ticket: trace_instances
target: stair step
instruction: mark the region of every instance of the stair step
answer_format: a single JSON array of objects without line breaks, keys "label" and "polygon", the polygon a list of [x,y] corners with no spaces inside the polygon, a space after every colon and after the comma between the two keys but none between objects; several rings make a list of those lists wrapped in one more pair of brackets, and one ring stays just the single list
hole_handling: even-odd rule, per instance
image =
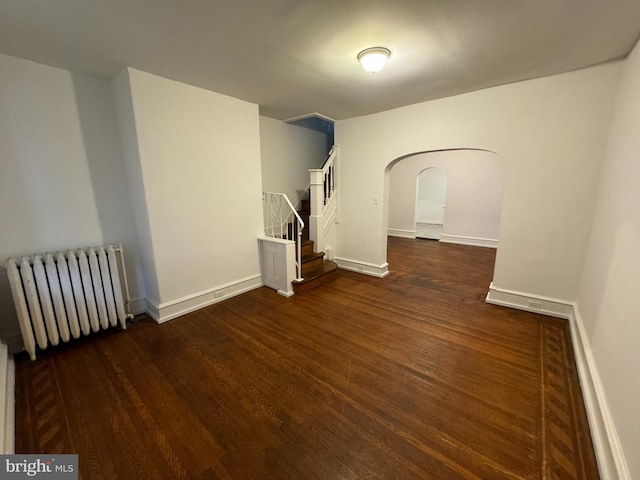
[{"label": "stair step", "polygon": [[[301,251],[303,258],[306,256],[313,254],[314,241],[310,240],[303,240],[301,247]],[[297,256],[297,251],[296,254]]]},{"label": "stair step", "polygon": [[302,276],[305,277],[315,270],[321,268],[324,261],[325,252],[313,252],[308,255],[303,255],[302,260]]},{"label": "stair step", "polygon": [[305,275],[303,282],[293,282],[293,289],[295,294],[303,294],[313,289],[326,284],[336,279],[338,275],[338,265],[332,261],[328,260],[323,262],[321,266]]}]

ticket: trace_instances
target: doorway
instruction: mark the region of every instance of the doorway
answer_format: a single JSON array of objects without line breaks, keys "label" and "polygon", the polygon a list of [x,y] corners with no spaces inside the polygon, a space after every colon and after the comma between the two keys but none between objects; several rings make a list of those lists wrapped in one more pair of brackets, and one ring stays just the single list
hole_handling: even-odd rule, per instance
[{"label": "doorway", "polygon": [[444,224],[445,218],[446,199],[447,191],[447,172],[443,169],[436,167],[432,167],[424,170],[417,176],[415,218],[415,234],[416,238],[440,240]]},{"label": "doorway", "polygon": [[[427,152],[419,152],[398,158],[387,166],[385,176],[385,200],[384,223],[387,227],[387,235],[408,238],[422,237],[416,230],[417,223],[442,224],[439,241],[445,243],[453,243],[494,248],[498,248],[505,172],[505,162],[502,157],[490,151],[474,149],[456,149]],[[417,212],[418,200],[422,194],[419,177],[424,173],[439,186],[431,189],[447,199],[433,199],[424,205],[430,205],[433,216],[426,213]],[[446,173],[446,189],[442,176]],[[439,184],[434,181],[439,173]]]}]

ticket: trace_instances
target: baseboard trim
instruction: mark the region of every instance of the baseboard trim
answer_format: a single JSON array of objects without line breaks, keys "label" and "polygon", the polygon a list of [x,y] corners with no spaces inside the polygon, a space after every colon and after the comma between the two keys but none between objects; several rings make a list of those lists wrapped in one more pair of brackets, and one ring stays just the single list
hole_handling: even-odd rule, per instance
[{"label": "baseboard trim", "polygon": [[386,277],[389,273],[387,261],[381,265],[377,265],[365,262],[342,258],[335,258],[335,262],[337,263],[339,268],[381,278]]},{"label": "baseboard trim", "polygon": [[486,302],[492,304],[560,318],[570,319],[573,312],[573,304],[568,301],[559,299],[499,288],[492,282],[490,285],[489,292],[486,298]]},{"label": "baseboard trim", "polygon": [[3,429],[0,433],[3,436],[0,439],[0,453],[5,454],[13,454],[15,450],[15,366],[13,358],[5,344],[0,343],[0,379],[3,397],[0,406],[0,415],[3,421]]},{"label": "baseboard trim", "polygon": [[390,227],[387,232],[388,236],[398,237],[403,238],[415,239],[416,237],[416,231],[414,230],[392,229]]},{"label": "baseboard trim", "polygon": [[443,227],[441,226],[445,225],[441,222],[443,221],[435,220],[416,220],[416,225],[430,225]]},{"label": "baseboard trim", "polygon": [[463,245],[475,246],[491,248],[498,248],[498,239],[492,239],[476,237],[470,237],[464,236],[452,235],[441,233],[440,236],[440,241],[444,243],[458,244]]},{"label": "baseboard trim", "polygon": [[606,397],[590,344],[577,303],[573,303],[573,313],[570,319],[571,335],[577,367],[588,417],[601,478],[608,479],[631,480],[631,477]]},{"label": "baseboard trim", "polygon": [[608,404],[589,341],[585,331],[583,319],[576,303],[559,299],[498,288],[492,282],[485,302],[492,304],[567,319],[570,326],[572,344],[586,410],[601,478],[608,479],[631,480],[630,474]]},{"label": "baseboard trim", "polygon": [[278,294],[288,298],[294,295],[294,292],[292,291],[288,292],[283,290],[277,290],[277,292]]},{"label": "baseboard trim", "polygon": [[159,309],[156,303],[148,299],[145,299],[145,305],[146,305],[144,313],[148,314],[152,319],[158,323],[161,323],[158,320],[160,316]]},{"label": "baseboard trim", "polygon": [[256,275],[215,287],[211,289],[158,305],[148,300],[146,311],[156,322],[160,324],[208,306],[263,286],[261,275]]},{"label": "baseboard trim", "polygon": [[138,315],[144,313],[146,313],[147,309],[147,301],[143,298],[136,299],[130,300],[129,305],[130,312],[134,315]]}]

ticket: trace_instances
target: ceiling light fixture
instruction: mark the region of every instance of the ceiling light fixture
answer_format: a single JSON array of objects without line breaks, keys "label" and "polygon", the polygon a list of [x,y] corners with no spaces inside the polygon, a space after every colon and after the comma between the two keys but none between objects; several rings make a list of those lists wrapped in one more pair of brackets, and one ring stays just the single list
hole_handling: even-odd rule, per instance
[{"label": "ceiling light fixture", "polygon": [[389,49],[382,47],[374,47],[363,50],[359,53],[357,57],[362,66],[367,72],[374,73],[380,71],[385,65],[391,54]]}]

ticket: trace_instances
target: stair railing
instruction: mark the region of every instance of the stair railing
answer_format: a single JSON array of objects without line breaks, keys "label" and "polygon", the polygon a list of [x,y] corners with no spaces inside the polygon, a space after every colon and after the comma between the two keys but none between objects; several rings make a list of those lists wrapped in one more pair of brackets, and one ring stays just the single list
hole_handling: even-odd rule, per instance
[{"label": "stair railing", "polygon": [[285,193],[263,192],[263,207],[265,235],[269,237],[287,240],[292,240],[296,242],[296,269],[297,281],[302,281],[302,237],[305,224]]},{"label": "stair railing", "polygon": [[330,151],[326,160],[320,169],[312,169],[308,171],[311,173],[311,185],[322,185],[321,194],[322,202],[315,202],[318,205],[326,206],[336,193],[336,178],[335,163],[338,152],[338,147],[334,145]]},{"label": "stair railing", "polygon": [[310,169],[310,201],[311,209],[309,221],[309,237],[314,243],[316,251],[327,251],[335,241],[334,226],[337,220],[339,197],[338,193],[339,181],[338,175],[339,171],[339,147],[334,145],[322,167],[318,169]]}]

